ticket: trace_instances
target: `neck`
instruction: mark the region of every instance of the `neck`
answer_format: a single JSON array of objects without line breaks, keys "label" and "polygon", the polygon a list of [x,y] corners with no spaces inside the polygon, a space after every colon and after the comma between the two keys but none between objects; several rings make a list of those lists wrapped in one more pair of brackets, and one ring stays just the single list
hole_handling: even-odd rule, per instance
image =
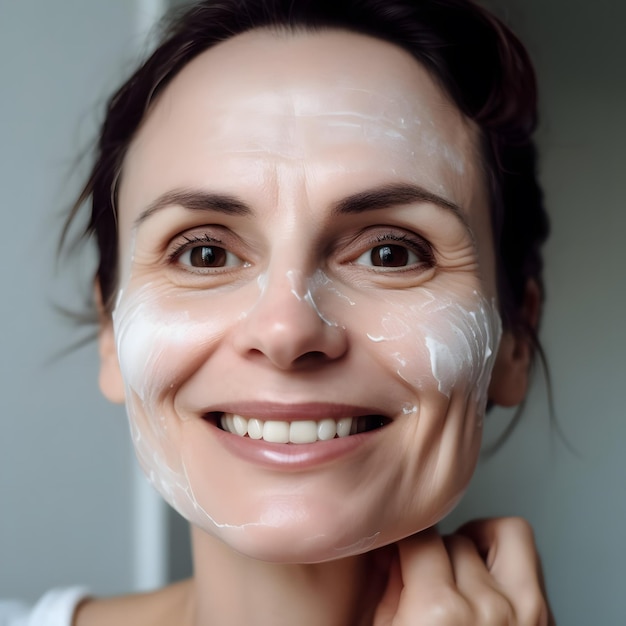
[{"label": "neck", "polygon": [[373,609],[382,591],[385,576],[371,573],[379,570],[375,563],[376,554],[368,554],[317,564],[281,564],[264,562],[238,554],[220,541],[195,528],[192,532],[194,557],[194,578],[189,590],[194,611],[193,626],[239,626],[291,626],[295,624],[302,626],[364,626],[371,624]]}]

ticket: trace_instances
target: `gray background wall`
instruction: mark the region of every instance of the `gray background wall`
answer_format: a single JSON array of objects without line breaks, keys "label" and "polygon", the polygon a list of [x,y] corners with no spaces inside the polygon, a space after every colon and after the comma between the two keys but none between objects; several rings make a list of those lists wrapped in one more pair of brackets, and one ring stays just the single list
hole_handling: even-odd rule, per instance
[{"label": "gray background wall", "polygon": [[[544,561],[551,599],[560,624],[580,626],[594,624],[626,625],[626,537],[626,412],[623,405],[626,386],[626,278],[626,248],[623,235],[626,231],[626,43],[621,29],[626,19],[626,3],[610,0],[583,1],[577,0],[497,0],[530,49],[537,65],[542,99],[542,124],[539,140],[542,156],[542,174],[554,231],[547,248],[547,278],[548,298],[542,335],[552,371],[556,410],[560,425],[578,454],[571,454],[548,425],[545,387],[537,383],[519,429],[493,459],[483,462],[466,497],[449,525],[469,517],[515,513],[526,516],[534,525]],[[488,440],[496,435],[507,416],[501,413],[489,417]]]},{"label": "gray background wall", "polygon": [[[159,11],[159,0],[30,0],[0,0],[0,180],[3,242],[0,248],[0,387],[4,403],[0,434],[0,596],[33,599],[51,586],[81,583],[104,595],[152,585],[187,568],[178,546],[185,544],[185,534],[137,479],[122,412],[101,400],[96,386],[97,356],[93,344],[50,364],[51,357],[81,335],[52,311],[51,303],[79,304],[74,275],[54,272],[54,248],[60,213],[76,189],[76,177],[67,177],[73,160],[92,133],[102,99],[138,55],[138,35]],[[548,423],[545,387],[539,378],[521,424],[508,443],[492,459],[482,462],[466,498],[447,522],[448,528],[475,516],[521,514],[532,521],[544,561],[549,591],[559,623],[576,626],[625,624],[626,500],[626,423],[622,401],[626,384],[626,333],[624,329],[626,253],[622,233],[626,232],[626,121],[626,48],[620,28],[626,19],[626,4],[613,0],[495,0],[489,3],[519,31],[537,63],[542,95],[542,172],[555,232],[547,248],[547,281],[549,293],[542,336],[550,360],[558,420],[577,454],[568,451]],[[487,440],[493,440],[511,417],[502,411],[488,418]],[[89,275],[90,268],[81,262],[71,264],[78,277]]]},{"label": "gray background wall", "polygon": [[51,586],[83,583],[101,593],[118,593],[146,582],[143,570],[152,565],[158,580],[158,555],[146,561],[147,545],[154,537],[136,529],[143,515],[137,503],[155,507],[136,479],[123,411],[102,400],[97,388],[97,355],[94,344],[51,362],[55,355],[85,334],[53,310],[52,303],[79,309],[83,296],[76,287],[76,280],[90,275],[92,264],[86,259],[61,266],[62,272],[55,271],[55,248],[63,211],[74,197],[81,174],[73,166],[80,151],[89,145],[105,98],[138,55],[140,34],[158,10],[158,3],[138,0],[30,0],[0,0],[0,200],[2,243],[0,247],[0,386],[3,402],[0,433],[0,596],[33,599]]}]

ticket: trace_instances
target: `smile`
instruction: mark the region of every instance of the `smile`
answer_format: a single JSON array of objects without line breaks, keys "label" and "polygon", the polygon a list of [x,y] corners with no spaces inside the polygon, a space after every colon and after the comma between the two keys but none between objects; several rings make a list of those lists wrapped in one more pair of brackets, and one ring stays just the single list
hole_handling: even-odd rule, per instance
[{"label": "smile", "polygon": [[263,420],[256,418],[248,419],[240,415],[232,413],[218,413],[217,425],[223,430],[240,437],[246,437],[256,440],[263,440],[270,443],[295,444],[307,444],[335,439],[379,429],[391,421],[383,415],[368,415],[335,419],[328,418],[320,420]]}]

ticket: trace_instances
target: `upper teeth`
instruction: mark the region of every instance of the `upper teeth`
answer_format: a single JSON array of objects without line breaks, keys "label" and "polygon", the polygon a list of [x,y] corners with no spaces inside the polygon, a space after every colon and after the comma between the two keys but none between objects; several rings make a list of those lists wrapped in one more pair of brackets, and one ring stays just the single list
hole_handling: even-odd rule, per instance
[{"label": "upper teeth", "polygon": [[253,439],[262,439],[268,442],[277,443],[313,443],[317,441],[324,441],[339,437],[345,437],[351,434],[353,423],[353,417],[348,417],[337,420],[325,419],[318,421],[311,420],[290,422],[284,421],[264,421],[257,419],[247,419],[239,415],[231,414],[226,414],[221,417],[221,425],[224,430],[243,437],[247,435]]}]

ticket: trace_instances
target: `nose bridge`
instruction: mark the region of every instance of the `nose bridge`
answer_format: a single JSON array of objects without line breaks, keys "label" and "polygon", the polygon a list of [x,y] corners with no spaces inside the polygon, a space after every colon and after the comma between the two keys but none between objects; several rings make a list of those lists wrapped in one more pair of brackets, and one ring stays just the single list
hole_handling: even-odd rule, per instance
[{"label": "nose bridge", "polygon": [[298,321],[302,322],[308,320],[313,322],[316,316],[318,321],[323,322],[310,289],[310,280],[302,270],[296,269],[286,269],[279,267],[269,269],[260,281],[261,294],[249,314],[249,318],[258,317],[262,323],[266,323],[272,326],[281,325],[291,325]]},{"label": "nose bridge", "polygon": [[313,276],[308,276],[301,271],[292,269],[287,271],[286,276],[288,282],[291,288],[290,292],[299,303],[310,308],[313,313],[325,324],[329,326],[337,326],[337,323],[331,320],[328,315],[323,313],[318,306],[318,301],[316,297],[319,290],[319,284],[316,283]]},{"label": "nose bridge", "polygon": [[302,270],[286,268],[281,262],[270,268],[259,279],[260,294],[258,300],[248,312],[239,326],[236,341],[239,352],[248,355],[263,355],[276,366],[282,369],[288,369],[306,361],[305,356],[315,355],[316,361],[341,357],[346,348],[346,339],[344,330],[320,310],[316,301],[313,275]]}]

